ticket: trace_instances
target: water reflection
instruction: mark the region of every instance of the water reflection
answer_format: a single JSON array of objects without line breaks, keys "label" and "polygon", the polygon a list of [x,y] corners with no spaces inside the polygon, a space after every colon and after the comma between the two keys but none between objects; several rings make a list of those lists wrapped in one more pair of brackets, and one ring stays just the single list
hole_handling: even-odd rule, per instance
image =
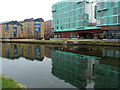
[{"label": "water reflection", "polygon": [[[120,65],[120,52],[119,48],[106,49],[106,48],[87,47],[83,46],[51,46],[47,45],[31,44],[25,44],[7,43],[3,43],[0,46],[1,49],[0,54],[3,60],[2,62],[3,64],[3,72],[15,80],[22,83],[27,85],[33,88],[47,88],[45,87],[52,88],[75,88],[73,87],[82,88],[120,88],[119,79],[120,73],[119,75]],[[27,61],[32,61],[30,62]]]},{"label": "water reflection", "polygon": [[40,45],[25,44],[17,44],[11,43],[13,44],[7,43],[3,43],[2,46],[2,57],[12,59],[16,59],[22,57],[23,57],[30,60],[35,60],[42,61],[44,58],[44,46]]},{"label": "water reflection", "polygon": [[85,88],[89,86],[89,88],[118,88],[120,85],[118,81],[119,81],[119,73],[120,67],[117,66],[120,66],[120,60],[119,62],[120,56],[120,51],[118,50],[97,49],[93,48],[61,48],[56,47],[54,51],[53,49],[52,56],[52,74],[59,78],[60,79],[65,80],[65,82],[68,82],[73,85],[79,88]]}]

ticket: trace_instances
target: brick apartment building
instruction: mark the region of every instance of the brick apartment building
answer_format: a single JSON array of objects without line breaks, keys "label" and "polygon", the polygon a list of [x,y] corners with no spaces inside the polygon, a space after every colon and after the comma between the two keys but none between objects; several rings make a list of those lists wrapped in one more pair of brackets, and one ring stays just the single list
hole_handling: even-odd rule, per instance
[{"label": "brick apartment building", "polygon": [[29,19],[25,19],[24,21],[20,21],[20,22],[23,26],[23,31],[24,29],[23,36],[23,37],[28,38],[33,38],[40,37],[44,38],[44,20],[41,18],[35,19],[31,18]]},{"label": "brick apartment building", "polygon": [[49,21],[45,21],[45,30],[44,35],[45,33],[45,38],[48,38],[53,37],[54,33],[52,31],[52,20],[47,20]]},{"label": "brick apartment building", "polygon": [[5,22],[0,24],[0,34],[1,32],[0,38],[10,38],[23,37],[23,30],[22,26],[19,22],[15,21],[8,21],[10,22]]}]

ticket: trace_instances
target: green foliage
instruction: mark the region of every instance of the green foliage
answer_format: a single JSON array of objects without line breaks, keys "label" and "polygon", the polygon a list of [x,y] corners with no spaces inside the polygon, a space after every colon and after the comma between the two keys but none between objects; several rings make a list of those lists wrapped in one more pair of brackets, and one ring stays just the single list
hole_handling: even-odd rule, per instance
[{"label": "green foliage", "polygon": [[0,77],[0,81],[2,79],[1,83],[2,82],[1,84],[0,82],[0,87],[5,88],[20,88],[20,87],[17,82],[16,82],[11,79],[5,78],[2,77],[1,79]]}]

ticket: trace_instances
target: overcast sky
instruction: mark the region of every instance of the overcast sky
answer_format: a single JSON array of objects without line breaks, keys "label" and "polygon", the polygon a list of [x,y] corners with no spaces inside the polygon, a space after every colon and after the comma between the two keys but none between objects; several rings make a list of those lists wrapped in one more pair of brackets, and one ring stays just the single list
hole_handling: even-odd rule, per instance
[{"label": "overcast sky", "polygon": [[22,20],[23,20],[27,18],[42,18],[46,21],[47,20],[53,19],[52,18],[51,8],[53,4],[59,2],[57,1],[62,1],[60,0],[0,0],[0,22],[15,20],[21,21]]},{"label": "overcast sky", "polygon": [[[52,5],[60,1],[63,1],[61,0],[0,0],[0,22],[15,20],[16,20],[20,21],[28,18],[43,18],[45,21],[48,20],[52,19],[52,15],[51,10]],[[94,0],[88,0],[91,1],[96,1]],[[118,1],[120,0],[116,0],[114,1]],[[70,0],[73,1],[75,0]]]}]

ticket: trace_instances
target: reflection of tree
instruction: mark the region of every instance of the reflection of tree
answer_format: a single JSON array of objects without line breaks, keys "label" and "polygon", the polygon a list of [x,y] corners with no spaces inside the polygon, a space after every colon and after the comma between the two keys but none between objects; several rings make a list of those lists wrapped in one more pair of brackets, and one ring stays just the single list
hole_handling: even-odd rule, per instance
[{"label": "reflection of tree", "polygon": [[89,71],[89,68],[93,68],[90,66],[88,66],[89,61],[88,63],[88,61],[90,57],[86,57],[88,56],[73,53],[60,51],[56,50],[53,50],[52,55],[53,56],[52,59],[52,74],[57,77],[63,80],[65,80],[65,82],[68,82],[74,86],[78,88],[85,88],[87,86],[88,82],[88,79],[89,81],[92,77],[92,75],[88,76],[91,71]]},{"label": "reflection of tree", "polygon": [[23,57],[27,59],[28,60],[34,61],[32,60],[42,61],[44,58],[44,46],[37,45],[27,44],[16,44],[10,43],[12,44],[8,43],[3,43],[2,46],[2,50],[3,48],[2,53],[2,57],[11,59],[12,60],[17,59],[21,57]]}]

